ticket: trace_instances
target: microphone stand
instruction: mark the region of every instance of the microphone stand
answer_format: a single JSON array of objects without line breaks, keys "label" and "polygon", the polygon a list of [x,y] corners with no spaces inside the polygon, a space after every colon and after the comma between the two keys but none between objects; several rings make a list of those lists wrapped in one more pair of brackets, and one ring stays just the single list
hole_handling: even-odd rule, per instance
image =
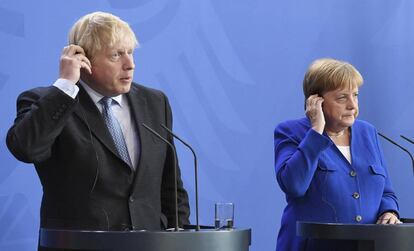
[{"label": "microphone stand", "polygon": [[[378,131],[378,135],[380,135],[380,136],[388,141],[401,149],[409,155],[410,159],[411,159],[413,172],[414,172],[414,159],[412,155],[408,150],[397,143],[393,140],[383,134],[379,132]],[[414,142],[413,142],[405,137],[403,137],[402,135],[400,136],[412,143],[414,143]]]},{"label": "microphone stand", "polygon": [[195,192],[196,200],[195,198],[196,208],[196,231],[199,231],[200,229],[199,220],[199,216],[198,197],[198,175],[197,158],[195,152],[191,146],[175,134],[167,127],[165,125],[161,124],[160,124],[163,128],[182,143],[188,148],[190,149],[193,155],[194,160],[195,182]]},{"label": "microphone stand", "polygon": [[152,129],[144,123],[141,124],[150,132],[167,144],[173,150],[174,166],[174,180],[175,200],[175,231],[179,231],[178,220],[178,201],[177,182],[177,155],[176,151],[175,146]]}]

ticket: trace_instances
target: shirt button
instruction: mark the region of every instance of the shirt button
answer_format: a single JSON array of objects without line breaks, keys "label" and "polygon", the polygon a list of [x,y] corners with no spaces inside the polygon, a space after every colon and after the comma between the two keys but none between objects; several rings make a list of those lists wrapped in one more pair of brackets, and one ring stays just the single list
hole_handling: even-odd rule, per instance
[{"label": "shirt button", "polygon": [[359,222],[362,220],[362,216],[358,215],[355,217],[355,219],[358,223]]},{"label": "shirt button", "polygon": [[349,173],[351,177],[355,177],[356,175],[356,171],[353,170]]},{"label": "shirt button", "polygon": [[360,195],[358,192],[354,192],[352,196],[353,196],[353,198],[357,199],[361,196]]}]

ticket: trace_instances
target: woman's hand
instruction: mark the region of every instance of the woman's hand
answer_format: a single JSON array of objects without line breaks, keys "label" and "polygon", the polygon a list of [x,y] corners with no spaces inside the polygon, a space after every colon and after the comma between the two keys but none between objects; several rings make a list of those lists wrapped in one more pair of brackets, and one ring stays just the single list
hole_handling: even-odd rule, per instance
[{"label": "woman's hand", "polygon": [[385,212],[379,217],[376,223],[377,224],[400,224],[402,223],[394,213],[389,212]]},{"label": "woman's hand", "polygon": [[324,100],[323,98],[316,94],[315,95],[311,95],[306,101],[306,108],[305,112],[306,116],[310,119],[311,125],[314,130],[321,134],[323,133],[325,126],[325,120],[322,108],[322,104]]}]

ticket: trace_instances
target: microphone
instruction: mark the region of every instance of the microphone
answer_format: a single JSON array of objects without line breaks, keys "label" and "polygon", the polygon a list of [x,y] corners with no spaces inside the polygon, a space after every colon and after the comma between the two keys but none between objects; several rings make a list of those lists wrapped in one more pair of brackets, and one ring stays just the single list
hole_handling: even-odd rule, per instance
[{"label": "microphone", "polygon": [[400,137],[409,142],[412,144],[414,144],[414,141],[408,138],[403,135],[400,135]]},{"label": "microphone", "polygon": [[197,158],[196,154],[192,147],[187,143],[171,131],[169,128],[162,124],[160,124],[163,128],[175,138],[177,139],[189,149],[190,149],[193,155],[194,161],[194,169],[195,175],[194,173],[195,187],[195,194],[196,212],[196,231],[200,231],[199,218],[198,199],[198,175]]},{"label": "microphone", "polygon": [[[399,144],[397,143],[393,140],[383,134],[379,132],[378,131],[378,135],[380,135],[380,136],[388,141],[401,149],[407,153],[410,157],[412,162],[412,167],[414,173],[414,159],[411,153],[405,148]],[[410,140],[406,138],[401,135],[401,137],[402,137],[412,143],[414,143]]]},{"label": "microphone", "polygon": [[164,138],[151,128],[144,123],[141,124],[150,132],[158,138],[162,140],[164,142],[171,148],[173,152],[174,162],[174,180],[175,200],[175,231],[179,231],[178,220],[178,201],[177,182],[177,155],[176,150],[174,145],[170,143],[167,139]]}]

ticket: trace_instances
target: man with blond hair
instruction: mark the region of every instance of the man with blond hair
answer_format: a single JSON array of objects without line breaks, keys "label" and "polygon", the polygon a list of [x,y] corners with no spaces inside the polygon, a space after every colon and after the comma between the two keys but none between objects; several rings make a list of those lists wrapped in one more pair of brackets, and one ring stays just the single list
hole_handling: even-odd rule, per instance
[{"label": "man with blond hair", "polygon": [[[22,93],[17,99],[17,116],[7,135],[7,146],[14,156],[21,161],[34,164],[43,187],[43,195],[41,207],[41,227],[48,228],[98,230],[136,230],[140,229],[155,230],[164,229],[175,225],[174,193],[174,159],[172,150],[142,127],[143,122],[154,129],[172,142],[172,138],[161,128],[161,124],[172,127],[172,115],[167,97],[161,92],[132,82],[134,70],[133,50],[139,45],[135,35],[128,24],[112,14],[100,12],[96,12],[84,16],[75,23],[69,34],[69,45],[64,48],[60,60],[60,77],[52,86],[35,88]],[[188,197],[183,185],[178,168],[177,180],[179,225],[189,224],[189,212]]]}]

